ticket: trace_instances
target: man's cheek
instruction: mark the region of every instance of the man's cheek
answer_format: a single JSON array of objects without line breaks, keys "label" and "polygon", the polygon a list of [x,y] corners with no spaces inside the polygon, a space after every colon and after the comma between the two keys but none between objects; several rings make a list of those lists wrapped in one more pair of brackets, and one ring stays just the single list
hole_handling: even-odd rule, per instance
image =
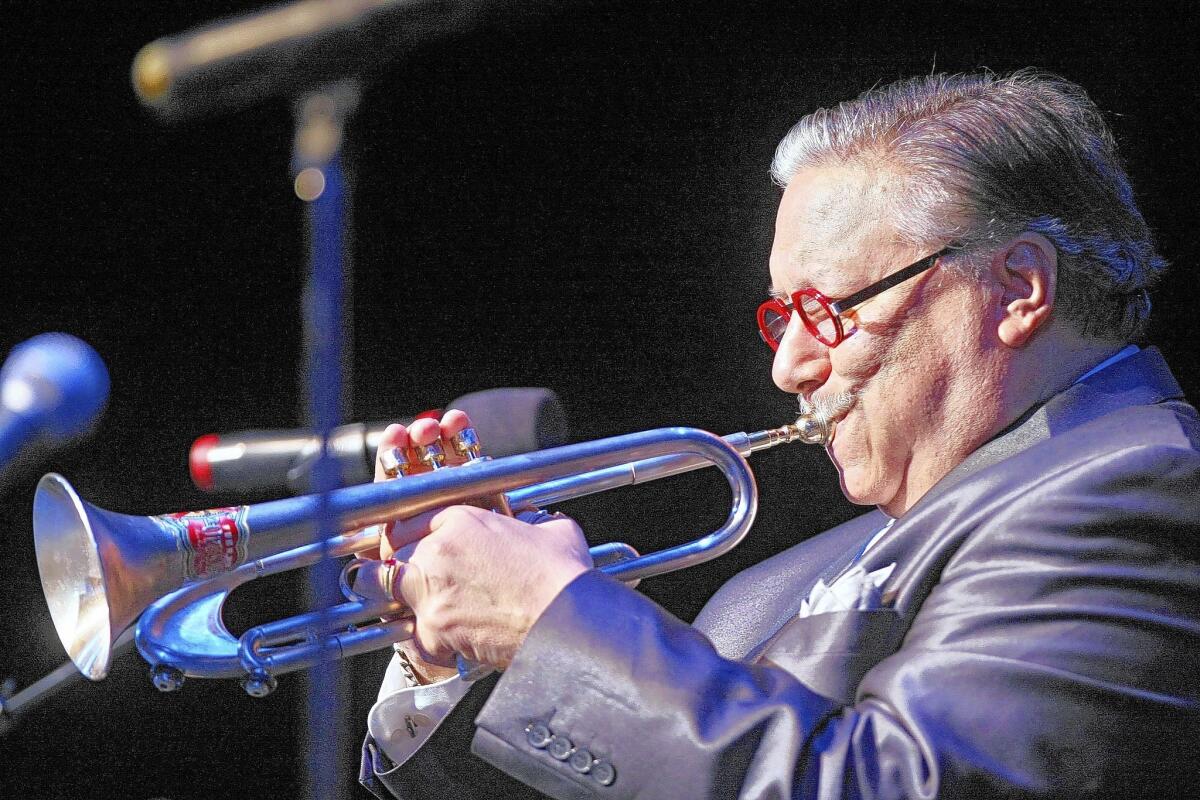
[{"label": "man's cheek", "polygon": [[845,377],[861,379],[877,372],[882,362],[881,356],[887,351],[887,340],[863,329],[858,329],[853,335],[848,337],[836,348],[831,351],[831,360],[836,371]]}]

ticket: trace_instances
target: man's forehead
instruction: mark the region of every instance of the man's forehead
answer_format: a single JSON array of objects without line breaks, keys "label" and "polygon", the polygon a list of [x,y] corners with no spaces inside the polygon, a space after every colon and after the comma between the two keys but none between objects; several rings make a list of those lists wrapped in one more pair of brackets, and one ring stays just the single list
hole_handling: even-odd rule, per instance
[{"label": "man's forehead", "polygon": [[[853,166],[837,166],[801,170],[790,183],[781,202],[777,219],[775,243],[772,252],[772,278],[776,283],[784,280],[831,286],[856,284],[862,276],[848,273],[866,272],[875,246],[880,240],[893,238],[892,228],[884,213],[884,200],[891,187],[889,177],[876,170]],[[785,290],[786,286],[773,286],[773,289]]]},{"label": "man's forehead", "polygon": [[[862,181],[855,173],[850,173],[842,180],[827,173],[818,180],[805,181],[799,185],[794,181],[785,193],[788,217],[792,224],[801,226],[812,233],[828,238],[846,236],[859,226],[859,214],[869,203],[873,189],[871,185]],[[781,204],[781,216],[786,212]]]}]

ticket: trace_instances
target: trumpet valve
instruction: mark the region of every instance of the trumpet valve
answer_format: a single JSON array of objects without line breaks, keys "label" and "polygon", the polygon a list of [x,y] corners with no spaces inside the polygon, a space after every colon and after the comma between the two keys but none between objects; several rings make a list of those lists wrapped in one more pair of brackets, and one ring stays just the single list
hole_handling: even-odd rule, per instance
[{"label": "trumpet valve", "polygon": [[446,459],[445,452],[440,442],[435,441],[427,445],[417,446],[415,448],[417,459],[431,470],[437,470],[446,466]]},{"label": "trumpet valve", "polygon": [[393,479],[407,474],[411,464],[407,453],[404,448],[394,447],[383,451],[380,456],[380,462],[386,478]]},{"label": "trumpet valve", "polygon": [[[468,427],[451,437],[449,443],[456,455],[465,460],[464,466],[483,463],[489,461],[490,457],[482,455],[482,446],[475,429]],[[466,501],[471,505],[490,510],[509,516],[514,515],[506,497],[502,492],[495,494]]]},{"label": "trumpet valve", "polygon": [[457,455],[468,461],[475,461],[483,458],[479,438],[474,428],[465,428],[450,439],[451,446]]}]

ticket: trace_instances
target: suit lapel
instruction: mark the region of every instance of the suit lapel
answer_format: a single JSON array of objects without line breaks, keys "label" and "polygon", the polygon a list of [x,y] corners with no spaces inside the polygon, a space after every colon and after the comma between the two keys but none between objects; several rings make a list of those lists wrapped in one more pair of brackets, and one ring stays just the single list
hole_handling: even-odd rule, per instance
[{"label": "suit lapel", "polygon": [[696,628],[707,635],[721,655],[727,658],[749,660],[759,653],[779,630],[798,613],[801,601],[818,578],[831,568],[839,568],[854,555],[865,540],[888,519],[880,511],[872,510],[741,572],[723,586],[704,607],[693,624]]}]

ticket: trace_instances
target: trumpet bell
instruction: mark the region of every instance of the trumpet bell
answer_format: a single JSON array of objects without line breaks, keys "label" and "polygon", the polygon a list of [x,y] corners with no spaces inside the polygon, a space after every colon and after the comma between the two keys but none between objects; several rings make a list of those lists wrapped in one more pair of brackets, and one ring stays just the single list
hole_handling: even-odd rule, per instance
[{"label": "trumpet bell", "polygon": [[34,501],[34,535],[37,560],[43,588],[55,628],[73,663],[88,679],[99,680],[107,674],[113,638],[107,589],[98,544],[85,504],[66,480],[52,472],[40,479]]},{"label": "trumpet bell", "polygon": [[34,500],[33,528],[36,557],[44,593],[57,634],[73,663],[88,679],[99,680],[107,676],[114,642],[151,602],[180,583],[171,579],[170,561],[178,559],[175,543],[149,520],[105,511],[83,501],[65,478],[53,472],[39,480]]}]

